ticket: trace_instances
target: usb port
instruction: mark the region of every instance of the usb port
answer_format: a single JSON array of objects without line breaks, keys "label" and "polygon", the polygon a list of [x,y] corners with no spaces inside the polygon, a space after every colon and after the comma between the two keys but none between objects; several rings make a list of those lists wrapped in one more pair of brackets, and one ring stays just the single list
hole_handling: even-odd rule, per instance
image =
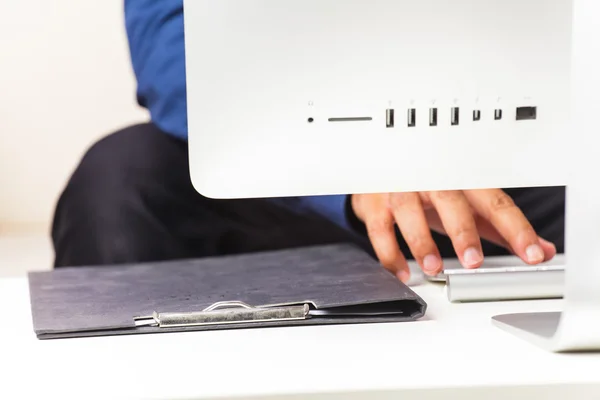
[{"label": "usb port", "polygon": [[535,120],[537,117],[537,107],[518,107],[516,113],[516,120],[520,121],[523,120]]},{"label": "usb port", "polygon": [[438,112],[437,108],[431,108],[429,111],[429,125],[432,127],[434,127],[438,125]]},{"label": "usb port", "polygon": [[458,107],[453,107],[451,110],[451,125],[455,126],[458,125],[459,125],[459,118],[460,112]]},{"label": "usb port", "polygon": [[392,109],[387,109],[386,112],[386,127],[389,128],[393,128],[394,126],[394,110]]},{"label": "usb port", "polygon": [[501,109],[496,109],[494,113],[494,119],[497,120],[501,120],[503,115],[503,113]]},{"label": "usb port", "polygon": [[473,113],[473,121],[480,121],[481,119],[481,111],[479,110],[474,110]]},{"label": "usb port", "polygon": [[416,125],[416,109],[413,108],[408,110],[407,121],[408,127],[415,127]]}]

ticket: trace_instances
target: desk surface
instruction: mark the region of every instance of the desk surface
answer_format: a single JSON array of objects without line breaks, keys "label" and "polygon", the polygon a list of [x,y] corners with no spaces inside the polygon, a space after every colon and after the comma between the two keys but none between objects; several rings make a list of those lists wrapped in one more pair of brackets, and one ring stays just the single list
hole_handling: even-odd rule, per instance
[{"label": "desk surface", "polygon": [[509,396],[536,396],[546,399],[600,398],[600,354],[560,355],[547,353],[492,326],[489,318],[499,313],[560,310],[560,300],[469,304],[450,304],[445,298],[442,285],[426,283],[413,288],[430,304],[427,316],[420,322],[347,326],[277,328],[172,334],[164,334],[42,341],[37,340],[32,330],[27,282],[24,278],[0,279],[0,302],[2,309],[0,336],[0,393],[11,394],[6,398],[117,399],[285,398],[289,395],[307,399],[309,394],[320,399],[382,399],[395,398],[423,400],[449,398],[460,393],[462,399],[478,398],[503,399]]}]

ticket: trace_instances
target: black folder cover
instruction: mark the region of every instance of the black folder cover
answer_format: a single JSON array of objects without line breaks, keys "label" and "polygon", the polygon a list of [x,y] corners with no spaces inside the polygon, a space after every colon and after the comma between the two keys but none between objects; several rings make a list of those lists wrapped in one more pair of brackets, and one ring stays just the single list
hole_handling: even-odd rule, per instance
[{"label": "black folder cover", "polygon": [[[336,244],[323,246],[210,258],[128,265],[66,268],[28,274],[34,330],[39,339],[189,331],[276,326],[414,321],[422,317],[426,309],[426,303],[410,289],[385,270],[370,256],[357,247],[347,244]],[[197,312],[221,301],[240,301],[256,307],[290,304],[307,304],[322,314],[302,320],[255,322],[221,325],[187,326],[172,328],[149,326],[136,326],[134,317],[150,315],[154,312]]]}]

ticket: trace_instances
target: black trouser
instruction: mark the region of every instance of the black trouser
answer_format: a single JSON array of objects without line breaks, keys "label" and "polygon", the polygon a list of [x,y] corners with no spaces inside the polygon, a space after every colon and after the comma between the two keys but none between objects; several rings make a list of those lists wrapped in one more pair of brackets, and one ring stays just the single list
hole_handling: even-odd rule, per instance
[{"label": "black trouser", "polygon": [[[98,142],[86,153],[61,196],[57,205],[52,232],[52,237],[56,255],[55,266],[101,265],[200,257],[251,252],[342,242],[357,241],[354,237],[318,215],[299,214],[293,210],[293,199],[212,200],[199,195],[191,185],[188,169],[187,144],[165,134],[151,123],[133,126],[108,136]],[[565,190],[561,187],[508,190],[542,237],[555,243],[561,253],[563,249]],[[435,234],[435,239],[444,257],[454,257],[455,253],[448,238]],[[504,250],[484,242],[485,255],[505,254]],[[366,237],[359,244],[370,250]],[[400,240],[406,255],[410,256],[404,243]]]}]

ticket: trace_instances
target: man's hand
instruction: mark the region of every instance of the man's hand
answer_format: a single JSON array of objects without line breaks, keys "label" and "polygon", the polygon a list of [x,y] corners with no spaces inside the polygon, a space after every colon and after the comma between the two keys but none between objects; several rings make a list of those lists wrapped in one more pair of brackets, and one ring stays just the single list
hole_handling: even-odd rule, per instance
[{"label": "man's hand", "polygon": [[539,237],[523,213],[506,193],[498,188],[489,190],[450,191],[352,195],[352,207],[355,214],[366,226],[369,237],[380,263],[406,283],[410,276],[407,262],[398,245],[395,233],[395,225],[397,225],[412,254],[426,274],[435,275],[441,272],[443,268],[440,254],[431,234],[431,230],[447,235],[450,239],[461,263],[465,268],[477,268],[482,265],[484,257],[481,244],[481,237],[506,248],[532,266],[551,259],[556,255],[556,249],[554,245]]}]

